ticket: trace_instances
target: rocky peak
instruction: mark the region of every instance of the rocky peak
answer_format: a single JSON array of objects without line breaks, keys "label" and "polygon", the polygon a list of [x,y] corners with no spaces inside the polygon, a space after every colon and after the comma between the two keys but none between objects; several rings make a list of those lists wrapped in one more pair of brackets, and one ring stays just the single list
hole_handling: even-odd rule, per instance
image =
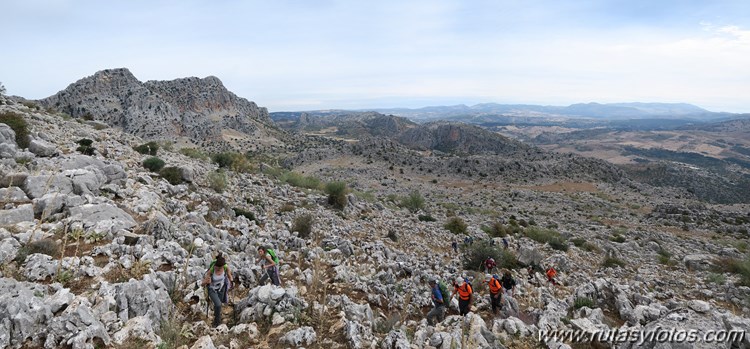
[{"label": "rocky peak", "polygon": [[113,125],[122,127],[125,131],[147,139],[174,139],[178,137],[185,137],[197,143],[205,141],[222,141],[223,129],[231,129],[244,133],[252,138],[267,136],[262,130],[272,123],[265,108],[258,107],[255,103],[239,97],[226,89],[221,80],[213,76],[202,78],[193,77],[176,79],[169,81],[156,81],[140,82],[127,68],[100,70],[92,76],[81,79],[54,95],[39,101],[43,106],[56,108],[75,117],[87,117]]}]

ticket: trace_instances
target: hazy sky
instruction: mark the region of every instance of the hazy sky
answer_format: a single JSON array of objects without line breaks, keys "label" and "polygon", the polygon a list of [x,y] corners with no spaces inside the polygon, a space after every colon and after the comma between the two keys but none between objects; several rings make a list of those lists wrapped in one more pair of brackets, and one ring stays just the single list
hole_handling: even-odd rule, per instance
[{"label": "hazy sky", "polygon": [[0,54],[0,80],[10,93],[34,99],[51,95],[77,80],[105,68],[128,67],[139,80],[166,80],[190,76],[218,76],[230,90],[274,111],[337,108],[406,107],[485,102],[565,105],[580,102],[688,102],[716,111],[750,112],[750,0],[567,0],[345,1],[283,0],[247,1],[67,1],[2,0],[0,20],[2,47]]}]

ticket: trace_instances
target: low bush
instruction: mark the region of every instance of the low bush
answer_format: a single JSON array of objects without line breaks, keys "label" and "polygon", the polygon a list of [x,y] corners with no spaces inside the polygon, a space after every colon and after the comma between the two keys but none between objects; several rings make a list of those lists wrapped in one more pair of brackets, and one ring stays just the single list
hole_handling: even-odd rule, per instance
[{"label": "low bush", "polygon": [[452,217],[445,223],[444,228],[454,234],[466,234],[467,229],[467,225],[464,220],[459,217]]},{"label": "low bush", "polygon": [[207,160],[209,158],[206,154],[199,150],[194,148],[183,148],[179,150],[180,153],[191,158],[203,160]]},{"label": "low bush", "polygon": [[211,156],[212,161],[217,164],[220,168],[230,168],[234,160],[231,154],[227,152],[222,152],[224,153],[218,153]]},{"label": "low bush", "polygon": [[299,237],[305,239],[309,238],[312,232],[312,230],[315,220],[313,216],[309,214],[302,214],[304,215],[297,216],[294,220],[292,230],[298,232]]},{"label": "low bush", "polygon": [[485,241],[481,241],[468,246],[464,247],[464,252],[461,258],[463,268],[467,270],[482,271],[482,266],[487,257],[490,257],[494,259],[497,265],[498,270],[505,268],[508,269],[513,269],[519,266],[515,255],[509,251],[496,246],[491,245]]},{"label": "low bush", "polygon": [[426,215],[418,215],[418,217],[419,221],[426,222],[435,222],[436,220],[435,218],[428,214]]},{"label": "low bush", "polygon": [[157,173],[165,166],[165,162],[159,158],[157,157],[151,157],[144,160],[143,163],[144,168],[148,169],[149,171]]},{"label": "low bush", "polygon": [[595,304],[593,300],[589,298],[585,297],[579,297],[575,299],[574,304],[574,309],[579,309],[583,307],[591,308],[595,308]]},{"label": "low bush", "polygon": [[531,226],[524,230],[524,234],[531,239],[536,241],[540,243],[545,243],[549,244],[551,248],[562,251],[568,251],[568,246],[567,241],[557,232],[553,230],[549,229],[545,229],[533,226]]},{"label": "low bush", "polygon": [[402,198],[399,206],[403,208],[407,208],[410,212],[415,213],[424,208],[424,199],[419,191],[414,190],[407,196]]},{"label": "low bush", "polygon": [[706,278],[706,283],[711,283],[719,285],[724,285],[726,281],[726,277],[722,274],[716,273],[709,273]]},{"label": "low bush", "polygon": [[281,176],[281,180],[293,186],[302,188],[313,189],[319,189],[321,186],[321,182],[318,178],[311,176],[304,176],[295,172],[291,171],[286,173]]},{"label": "low bush", "polygon": [[39,253],[54,257],[58,257],[60,254],[60,249],[58,243],[54,240],[48,239],[44,239],[29,243],[21,247],[18,251],[14,260],[19,264],[23,263],[29,255]]},{"label": "low bush", "polygon": [[23,149],[28,148],[30,140],[29,135],[28,125],[22,115],[11,112],[4,112],[0,114],[0,123],[3,123],[9,126],[15,133],[15,141],[19,148]]},{"label": "low bush", "polygon": [[482,230],[486,233],[491,237],[497,237],[499,238],[506,237],[509,233],[511,229],[507,227],[503,224],[499,222],[496,222],[489,226],[482,227]]},{"label": "low bush", "polygon": [[134,147],[133,149],[138,152],[142,154],[147,155],[156,156],[160,147],[158,143],[153,141]]},{"label": "low bush", "polygon": [[349,191],[346,182],[337,181],[335,182],[330,182],[326,184],[325,191],[328,196],[328,203],[337,209],[342,210],[347,206],[348,202],[347,195]]},{"label": "low bush", "polygon": [[233,208],[233,210],[236,216],[242,216],[248,219],[248,220],[255,221],[256,219],[254,213],[250,211],[245,210],[241,208]]},{"label": "low bush", "polygon": [[625,262],[615,257],[609,256],[607,256],[603,261],[601,265],[604,268],[612,268],[617,266],[619,267],[623,267],[627,264]]},{"label": "low bush", "polygon": [[284,204],[279,208],[280,213],[281,212],[293,212],[295,209],[296,208],[294,204],[289,202],[288,202]]},{"label": "low bush", "polygon": [[391,241],[396,242],[398,241],[398,236],[395,230],[389,230],[387,236]]},{"label": "low bush", "polygon": [[610,241],[612,241],[618,243],[623,243],[627,240],[626,239],[624,236],[617,234],[610,236]]},{"label": "low bush", "polygon": [[85,155],[91,156],[94,155],[95,149],[92,145],[93,144],[93,140],[84,138],[77,141],[76,142],[79,146],[76,150],[81,153]]},{"label": "low bush", "polygon": [[208,174],[207,177],[209,183],[209,187],[218,193],[223,193],[227,186],[227,176],[225,172],[221,170],[216,170],[218,171],[213,171]]},{"label": "low bush", "polygon": [[182,171],[176,167],[165,167],[159,171],[159,174],[171,184],[176,185],[183,183]]},{"label": "low bush", "polygon": [[739,285],[746,286],[750,286],[750,255],[745,257],[745,259],[723,258],[718,260],[715,267],[716,271],[726,273],[731,273],[739,276]]}]

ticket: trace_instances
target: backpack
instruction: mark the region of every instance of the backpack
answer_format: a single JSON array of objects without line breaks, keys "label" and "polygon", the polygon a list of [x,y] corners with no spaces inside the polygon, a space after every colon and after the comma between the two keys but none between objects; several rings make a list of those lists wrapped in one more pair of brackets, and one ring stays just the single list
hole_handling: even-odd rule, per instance
[{"label": "backpack", "polygon": [[468,283],[468,285],[472,290],[472,294],[473,292],[473,286],[467,277],[464,277],[464,280],[467,285]]},{"label": "backpack", "polygon": [[[209,271],[212,275],[214,272],[214,266],[216,262],[216,260],[212,260],[212,261],[207,271],[208,273]],[[229,269],[228,268],[228,264],[225,264],[224,267],[225,274]]]},{"label": "backpack", "polygon": [[443,298],[443,304],[448,304],[450,300],[451,296],[451,295],[446,285],[443,281],[439,281],[438,284],[440,293]]},{"label": "backpack", "polygon": [[279,259],[276,254],[274,250],[269,248],[270,249],[266,249],[266,251],[272,258],[272,259],[277,266],[279,263]]}]

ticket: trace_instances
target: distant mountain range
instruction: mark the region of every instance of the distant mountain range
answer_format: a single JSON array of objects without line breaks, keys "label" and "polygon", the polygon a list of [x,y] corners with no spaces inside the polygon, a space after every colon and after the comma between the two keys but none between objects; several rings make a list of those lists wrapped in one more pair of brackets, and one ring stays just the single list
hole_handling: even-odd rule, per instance
[{"label": "distant mountain range", "polygon": [[[469,106],[463,104],[450,106],[430,106],[416,109],[402,108],[384,108],[367,110],[381,113],[405,117],[418,122],[441,120],[459,121],[477,124],[556,124],[562,122],[567,124],[576,123],[586,127],[605,122],[631,120],[682,120],[698,122],[748,118],[750,114],[739,114],[723,112],[712,112],[694,105],[685,103],[634,103],[582,103],[565,106],[551,106],[520,104],[508,104],[486,103]],[[324,116],[347,113],[345,110],[319,110],[306,112],[310,115]],[[281,119],[287,119],[295,113],[280,112],[270,115],[274,120]]]}]

